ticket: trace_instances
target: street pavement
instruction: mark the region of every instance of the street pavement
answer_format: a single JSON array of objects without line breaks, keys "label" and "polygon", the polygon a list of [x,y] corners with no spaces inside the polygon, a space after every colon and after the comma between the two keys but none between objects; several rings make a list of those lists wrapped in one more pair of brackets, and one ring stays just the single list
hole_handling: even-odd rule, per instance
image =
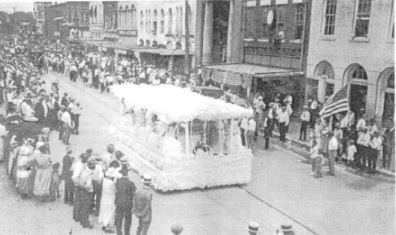
[{"label": "street pavement", "polygon": [[[247,234],[247,224],[251,221],[259,222],[261,234],[275,234],[281,224],[292,224],[297,234],[332,234],[387,235],[395,234],[394,183],[386,179],[363,177],[349,173],[343,169],[337,168],[335,177],[324,175],[320,180],[309,176],[311,166],[303,163],[300,156],[274,145],[268,150],[263,149],[263,140],[259,139],[254,149],[254,156],[252,171],[252,180],[248,185],[226,187],[211,189],[164,193],[155,192],[153,202],[153,218],[149,233],[155,235],[170,234],[170,227],[174,224],[182,224],[184,228],[183,235],[216,235]],[[19,197],[12,182],[6,177],[4,162],[0,166],[0,224],[1,234],[102,234],[101,226],[96,223],[97,217],[90,218],[95,226],[94,230],[85,230],[72,220],[72,208],[64,204],[62,199],[51,203],[43,203],[32,200],[24,200]],[[80,121],[80,135],[71,137],[71,144],[76,156],[88,148],[103,153],[112,141],[108,136],[108,126],[119,120],[120,104],[109,94],[100,94],[95,90],[72,83],[62,75],[51,73],[44,76],[48,84],[55,79],[59,79],[61,92],[67,92],[81,103],[83,111]],[[51,137],[52,158],[54,162],[61,162],[66,148],[57,140],[57,133],[53,133]],[[141,183],[138,175],[132,172],[131,179],[140,187]],[[138,222],[134,216],[132,223],[132,233],[134,235]]]}]

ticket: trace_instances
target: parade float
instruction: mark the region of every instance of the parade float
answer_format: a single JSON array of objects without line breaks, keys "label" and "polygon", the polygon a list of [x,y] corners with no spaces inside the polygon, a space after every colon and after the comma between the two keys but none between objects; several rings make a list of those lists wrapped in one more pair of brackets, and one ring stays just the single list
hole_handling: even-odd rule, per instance
[{"label": "parade float", "polygon": [[149,174],[152,178],[152,185],[156,190],[163,191],[183,190],[197,188],[205,188],[248,183],[251,178],[251,171],[252,155],[251,150],[242,145],[240,131],[238,123],[242,118],[248,118],[253,115],[251,111],[242,107],[227,103],[221,100],[208,97],[192,92],[188,89],[169,85],[152,86],[148,85],[123,84],[112,86],[111,90],[114,95],[122,101],[122,118],[117,124],[110,127],[110,138],[116,140],[115,145],[124,152],[131,167],[142,175]]}]

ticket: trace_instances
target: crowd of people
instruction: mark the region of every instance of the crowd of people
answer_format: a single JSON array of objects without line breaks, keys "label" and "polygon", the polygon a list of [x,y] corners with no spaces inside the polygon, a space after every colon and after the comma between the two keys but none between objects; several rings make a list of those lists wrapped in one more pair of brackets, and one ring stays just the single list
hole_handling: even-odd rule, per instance
[{"label": "crowd of people", "polygon": [[[6,116],[0,115],[0,134],[3,139],[3,152],[1,160],[5,160],[8,174],[15,183],[17,191],[24,199],[33,198],[43,202],[54,201],[61,197],[59,186],[64,180],[64,202],[73,206],[73,219],[81,224],[83,228],[93,229],[89,219],[90,214],[97,216],[104,232],[113,234],[115,226],[117,234],[130,234],[132,213],[137,217],[139,222],[137,234],[147,234],[151,220],[151,208],[152,194],[150,190],[151,181],[150,177],[143,177],[143,187],[138,189],[128,176],[130,169],[122,151],[115,151],[114,145],[109,145],[106,153],[102,156],[90,149],[75,159],[69,140],[71,134],[79,134],[79,120],[81,113],[81,105],[65,92],[60,99],[58,81],[48,84],[41,78],[40,74],[49,71],[43,66],[36,67],[29,59],[29,53],[23,46],[13,42],[1,41],[1,48],[0,52],[1,60],[0,78],[2,90],[1,100],[4,104]],[[66,147],[66,152],[62,164],[55,162],[51,156],[50,135],[55,131],[59,131],[59,139]],[[59,72],[58,68],[49,63],[55,72]],[[14,49],[20,47],[20,52]]]},{"label": "crowd of people", "polygon": [[[351,110],[333,115],[332,117],[322,118],[319,113],[322,107],[320,103],[311,96],[310,96],[299,115],[297,123],[301,124],[297,139],[302,142],[309,141],[311,149],[312,174],[316,177],[321,177],[321,167],[327,160],[329,168],[328,175],[335,175],[334,168],[335,161],[345,165],[354,169],[359,173],[365,172],[369,174],[374,174],[377,170],[377,164],[378,158],[382,158],[382,168],[389,170],[391,169],[394,150],[394,127],[383,128],[379,128],[374,118],[367,119],[364,110],[360,111],[355,119],[355,114]],[[286,135],[289,130],[289,126],[296,112],[292,109],[293,98],[291,94],[281,95],[277,95],[272,102],[265,104],[263,97],[265,95],[257,93],[247,107],[253,110],[254,116],[246,120],[242,120],[240,124],[242,141],[245,146],[252,148],[254,142],[257,141],[257,137],[261,132],[264,137],[264,148],[268,150],[271,136],[272,137],[275,129],[279,130],[279,138],[281,142],[286,142]]]}]

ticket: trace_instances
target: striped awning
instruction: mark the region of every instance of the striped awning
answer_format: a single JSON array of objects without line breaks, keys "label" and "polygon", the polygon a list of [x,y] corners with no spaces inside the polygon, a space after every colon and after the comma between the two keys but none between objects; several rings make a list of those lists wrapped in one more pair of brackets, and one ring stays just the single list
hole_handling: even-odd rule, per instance
[{"label": "striped awning", "polygon": [[227,72],[226,81],[225,79],[225,84],[231,85],[234,86],[238,86],[242,85],[242,78],[240,73],[231,72]]},{"label": "striped awning", "polygon": [[212,80],[221,84],[223,84],[225,76],[225,72],[218,70],[213,70],[211,78]]}]

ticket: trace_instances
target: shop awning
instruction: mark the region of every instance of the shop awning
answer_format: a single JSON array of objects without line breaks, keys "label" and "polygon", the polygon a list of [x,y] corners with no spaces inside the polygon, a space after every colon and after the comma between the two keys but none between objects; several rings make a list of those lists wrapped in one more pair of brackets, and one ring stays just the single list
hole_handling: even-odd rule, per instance
[{"label": "shop awning", "polygon": [[[172,56],[170,55],[178,56],[185,55],[185,51],[180,49],[175,50],[162,48],[134,48],[134,50],[139,52],[144,53],[156,54],[166,56]],[[190,55],[194,55],[194,51],[190,51],[189,54]]]},{"label": "shop awning", "polygon": [[234,86],[250,86],[253,78],[270,78],[283,77],[300,76],[305,74],[301,71],[298,71],[290,69],[268,66],[257,65],[247,64],[221,64],[217,65],[204,66],[203,71],[204,78],[207,79],[211,78],[214,81],[218,83],[231,85]]},{"label": "shop awning", "polygon": [[60,25],[65,26],[74,27],[75,25],[75,23],[71,22],[67,22]]},{"label": "shop awning", "polygon": [[54,21],[63,20],[65,18],[63,17],[57,17],[53,19]]}]

